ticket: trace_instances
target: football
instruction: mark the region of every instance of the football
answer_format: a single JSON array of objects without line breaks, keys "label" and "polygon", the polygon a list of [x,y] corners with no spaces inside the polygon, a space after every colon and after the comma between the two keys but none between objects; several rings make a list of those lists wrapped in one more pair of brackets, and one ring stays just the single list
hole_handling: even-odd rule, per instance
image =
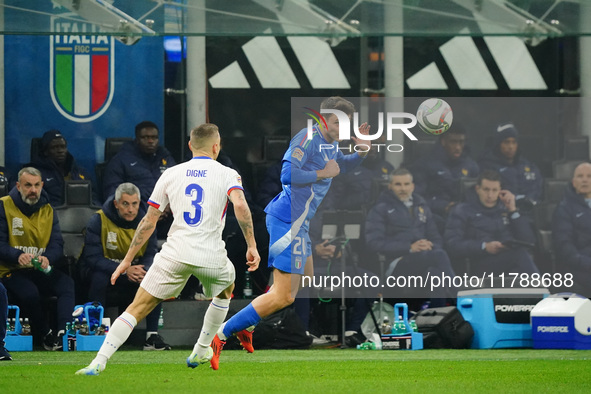
[{"label": "football", "polygon": [[453,119],[453,112],[451,106],[444,100],[436,98],[431,98],[424,101],[418,108],[416,116],[419,127],[425,132],[434,135],[440,135],[447,131],[451,126]]}]

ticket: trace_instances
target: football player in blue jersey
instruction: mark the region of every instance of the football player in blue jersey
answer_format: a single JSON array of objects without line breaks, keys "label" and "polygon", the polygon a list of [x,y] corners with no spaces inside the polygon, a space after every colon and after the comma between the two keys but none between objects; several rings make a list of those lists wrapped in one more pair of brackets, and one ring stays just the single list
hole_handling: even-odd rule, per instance
[{"label": "football player in blue jersey", "polygon": [[[253,327],[263,318],[293,303],[305,270],[305,275],[313,275],[313,266],[310,239],[308,233],[309,222],[330,187],[332,179],[340,173],[350,171],[362,162],[371,147],[370,143],[361,138],[351,137],[357,148],[355,153],[344,155],[338,147],[340,133],[338,116],[334,113],[330,113],[313,126],[310,131],[305,127],[291,140],[289,148],[284,155],[282,163],[281,178],[283,189],[266,207],[267,219],[267,229],[270,236],[269,265],[273,270],[273,285],[269,292],[258,297],[226,322],[219,330],[212,344],[214,355],[211,361],[212,369],[218,369],[220,354],[226,339],[234,333],[244,336],[247,328]],[[329,97],[321,103],[320,110],[339,110],[351,119],[355,110],[354,104],[341,97]],[[359,126],[359,134],[368,135],[370,127],[366,122]],[[250,339],[240,337],[241,343]]]}]

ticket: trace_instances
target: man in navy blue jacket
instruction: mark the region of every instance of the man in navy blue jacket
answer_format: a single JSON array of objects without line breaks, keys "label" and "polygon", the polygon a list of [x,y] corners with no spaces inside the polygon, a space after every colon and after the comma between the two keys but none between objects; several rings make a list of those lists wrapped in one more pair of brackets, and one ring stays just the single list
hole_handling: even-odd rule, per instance
[{"label": "man in navy blue jacket", "polygon": [[591,163],[582,163],[577,166],[574,172],[572,183],[567,189],[563,198],[555,210],[553,218],[552,235],[557,261],[561,264],[560,271],[573,274],[574,280],[577,285],[577,292],[590,296],[591,270]]},{"label": "man in navy blue jacket", "polygon": [[535,242],[535,234],[529,220],[517,211],[514,194],[507,190],[501,190],[501,183],[500,176],[496,171],[486,170],[481,172],[474,190],[467,193],[466,202],[456,205],[453,209],[448,218],[444,235],[446,249],[453,258],[469,258],[471,263],[471,274],[478,275],[484,273],[537,273],[538,270],[525,246],[516,245],[515,241],[522,242],[533,246]]},{"label": "man in navy blue jacket", "polygon": [[501,179],[502,188],[514,193],[517,205],[522,211],[531,210],[533,204],[541,200],[543,189],[543,179],[540,170],[534,163],[523,157],[519,148],[519,132],[512,123],[506,123],[498,126],[493,137],[492,146],[490,150],[484,154],[479,163],[481,170],[489,169],[499,172]]},{"label": "man in navy blue jacket", "polygon": [[[113,195],[120,184],[130,182],[137,186],[141,192],[142,204],[147,210],[147,200],[151,194],[156,183],[162,173],[168,168],[174,166],[176,162],[168,150],[164,147],[159,145],[159,128],[154,122],[144,121],[135,126],[135,139],[124,144],[119,151],[107,164],[103,180],[103,195],[108,196]],[[164,239],[172,222],[170,213],[167,209],[162,215],[158,227],[158,238]]]},{"label": "man in navy blue jacket", "polygon": [[[30,166],[19,170],[16,187],[11,190],[8,196],[0,198],[0,276],[5,287],[15,299],[11,300],[22,309],[22,316],[29,316],[34,339],[41,341],[46,350],[57,350],[61,348],[61,341],[56,339],[44,316],[43,297],[57,296],[57,323],[58,337],[64,331],[66,322],[71,321],[74,304],[74,281],[55,266],[63,259],[63,241],[57,216],[50,205],[48,196],[43,189],[43,184],[40,171]],[[33,268],[32,261],[36,256],[44,272]]]},{"label": "man in navy blue jacket", "polygon": [[[411,173],[407,169],[399,168],[391,174],[388,189],[381,194],[376,204],[369,212],[366,219],[365,240],[368,249],[386,256],[386,261],[390,262],[385,272],[386,276],[394,275],[398,276],[421,275],[426,277],[428,273],[439,276],[444,275],[453,276],[454,272],[447,254],[442,248],[441,236],[438,231],[430,209],[423,198],[414,192],[414,185]],[[428,296],[432,298],[432,306],[440,306],[444,298],[452,296],[448,289],[439,288]]]},{"label": "man in navy blue jacket", "polygon": [[459,183],[462,178],[476,178],[480,171],[478,164],[469,156],[465,148],[466,140],[466,130],[458,123],[454,123],[451,129],[442,135],[434,148],[427,157],[420,158],[418,162],[414,164],[412,169],[416,186],[416,193],[424,197],[434,215],[440,230],[443,231],[445,221],[451,208],[462,200]]},{"label": "man in navy blue jacket", "polygon": [[177,163],[166,148],[159,145],[159,129],[155,123],[148,121],[144,121],[135,126],[135,139],[124,144],[116,155],[108,162],[104,176],[104,195],[109,196],[114,194],[117,187],[122,183],[130,182],[136,185],[141,193],[142,202],[146,203],[153,190],[155,183],[163,172]]},{"label": "man in navy blue jacket", "polygon": [[[111,276],[127,252],[139,222],[145,216],[146,210],[140,203],[140,190],[131,183],[123,183],[117,187],[114,195],[110,196],[99,211],[91,217],[86,229],[84,249],[79,260],[83,279],[87,281],[89,286],[88,295],[90,301],[97,301],[108,307],[107,292],[116,294],[116,302],[118,306],[125,307],[130,304],[139,286],[152,263],[157,250],[157,241],[155,232],[136,256],[136,260],[117,281],[113,289],[110,284]],[[158,320],[162,307],[160,303],[146,318],[146,324],[147,332],[144,350],[169,350],[170,346],[164,343],[162,339],[158,334]]]},{"label": "man in navy blue jacket", "polygon": [[85,169],[79,166],[71,153],[67,150],[67,141],[59,130],[49,130],[42,136],[40,151],[37,157],[31,157],[31,163],[25,165],[25,167],[35,167],[41,171],[43,180],[43,188],[48,195],[50,204],[55,207],[65,204],[64,193],[64,184],[66,180],[90,180],[91,178]]}]

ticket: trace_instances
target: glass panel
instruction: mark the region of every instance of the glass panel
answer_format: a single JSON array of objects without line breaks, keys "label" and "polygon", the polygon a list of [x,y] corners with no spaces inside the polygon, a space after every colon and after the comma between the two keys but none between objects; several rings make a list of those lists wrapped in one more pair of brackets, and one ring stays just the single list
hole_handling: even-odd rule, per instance
[{"label": "glass panel", "polygon": [[[302,35],[326,37],[334,44],[347,37],[356,37],[386,35],[424,36],[489,35],[513,35],[530,37],[529,41],[534,44],[544,37],[570,35],[587,35],[591,33],[591,23],[581,23],[580,19],[591,19],[591,2],[586,0],[204,0],[136,0],[132,1],[112,0],[0,0],[1,10],[4,14],[0,32],[4,34],[71,34],[90,35],[98,33],[129,36],[158,35],[206,35],[210,36],[271,35]],[[56,16],[71,23],[70,27],[81,21],[95,23],[95,29],[90,32],[70,31],[65,23],[54,24]]]}]

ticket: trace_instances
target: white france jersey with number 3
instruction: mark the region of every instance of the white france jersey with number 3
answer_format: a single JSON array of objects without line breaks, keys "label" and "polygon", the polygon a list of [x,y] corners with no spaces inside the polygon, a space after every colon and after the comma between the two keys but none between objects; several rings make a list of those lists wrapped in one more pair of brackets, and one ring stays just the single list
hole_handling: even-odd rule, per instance
[{"label": "white france jersey with number 3", "polygon": [[166,170],[158,180],[150,197],[148,204],[162,212],[169,203],[174,219],[168,234],[167,239],[160,252],[163,257],[175,261],[202,267],[218,267],[226,264],[227,254],[222,237],[222,233],[225,223],[225,218],[230,192],[234,189],[243,190],[241,178],[236,171],[223,165],[208,157],[195,157],[187,162],[179,164]]}]

